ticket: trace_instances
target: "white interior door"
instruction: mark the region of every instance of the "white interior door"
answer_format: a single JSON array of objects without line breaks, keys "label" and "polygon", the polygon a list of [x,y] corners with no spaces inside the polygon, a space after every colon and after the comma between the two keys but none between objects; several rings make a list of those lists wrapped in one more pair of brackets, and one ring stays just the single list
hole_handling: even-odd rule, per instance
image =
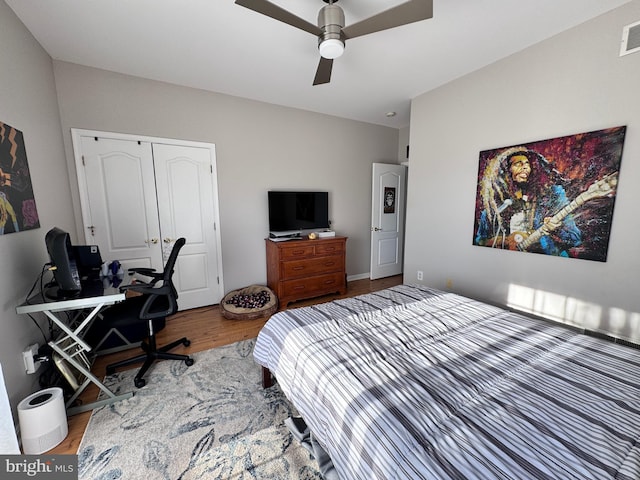
[{"label": "white interior door", "polygon": [[86,243],[98,245],[104,261],[119,260],[125,269],[133,267],[146,267],[162,270],[163,265],[154,178],[152,152],[149,143],[115,139],[84,136],[81,138],[82,162],[79,166],[78,175],[81,181],[81,195],[85,200],[82,208]]},{"label": "white interior door", "polygon": [[119,260],[125,269],[132,267],[149,267],[161,271],[176,238],[185,237],[187,241],[177,260],[174,277],[179,296],[178,303],[180,310],[219,303],[223,295],[222,269],[217,201],[217,187],[214,145],[191,142],[173,143],[168,140],[144,137],[143,141],[133,136],[73,129],[72,133],[75,152],[86,244],[98,244],[104,261]]},{"label": "white interior door", "polygon": [[406,200],[406,167],[401,165],[374,163],[372,174],[372,202],[370,279],[375,279],[395,275],[402,273],[403,261],[404,233],[405,204]]},{"label": "white interior door", "polygon": [[165,260],[168,256],[177,238],[185,237],[187,242],[178,256],[174,281],[178,291],[181,308],[191,308],[212,303],[211,298],[219,300],[217,272],[219,268],[218,263],[218,255],[214,229],[216,222],[214,203],[213,165],[211,149],[162,144],[152,144],[155,169],[160,228]]}]

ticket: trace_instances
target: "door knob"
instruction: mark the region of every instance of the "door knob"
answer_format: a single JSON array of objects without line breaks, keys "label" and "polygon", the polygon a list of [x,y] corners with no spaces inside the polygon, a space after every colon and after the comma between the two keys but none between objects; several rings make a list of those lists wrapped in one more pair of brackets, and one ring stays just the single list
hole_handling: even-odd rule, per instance
[{"label": "door knob", "polygon": [[372,230],[373,231],[377,231],[375,232],[380,231],[383,229],[377,227],[373,227]]},{"label": "door knob", "polygon": [[166,237],[168,238],[166,238],[162,241],[165,241],[163,242],[168,244],[170,243],[174,240],[173,239]]},{"label": "door knob", "polygon": [[155,245],[156,244],[157,244],[159,240],[157,238],[153,238],[150,240],[145,240],[146,245],[147,244],[151,244],[150,243]]}]

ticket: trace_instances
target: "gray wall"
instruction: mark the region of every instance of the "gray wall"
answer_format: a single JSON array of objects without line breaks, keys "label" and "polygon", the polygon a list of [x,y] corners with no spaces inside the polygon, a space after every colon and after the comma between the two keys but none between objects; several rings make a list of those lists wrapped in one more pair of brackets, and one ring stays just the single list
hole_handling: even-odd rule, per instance
[{"label": "gray wall", "polygon": [[62,135],[57,103],[51,59],[35,40],[4,2],[0,1],[0,105],[0,121],[20,130],[23,134],[41,228],[0,236],[0,254],[2,269],[0,276],[0,359],[13,408],[23,398],[37,389],[37,376],[25,374],[20,352],[31,343],[45,341],[29,317],[15,314],[15,307],[24,300],[47,258],[44,243],[44,234],[53,226],[71,230],[75,228]]},{"label": "gray wall", "polygon": [[[622,27],[640,20],[640,1],[635,1],[517,54],[416,98],[412,103],[410,134],[411,147],[407,215],[405,282],[416,282],[416,270],[424,270],[424,283],[554,318],[640,340],[640,297],[638,293],[640,265],[638,210],[640,191],[637,186],[640,178],[640,53],[618,57]],[[627,130],[607,261],[605,263],[483,248],[472,245],[479,152],[483,150],[600,129],[627,124]]]},{"label": "gray wall", "polygon": [[[268,234],[266,192],[270,189],[312,189],[329,191],[332,226],[338,234],[347,236],[347,274],[351,277],[367,276],[369,270],[370,240],[371,164],[375,162],[397,163],[398,130],[390,128],[262,103],[250,100],[157,82],[62,62],[53,62],[66,149],[72,180],[76,177],[69,129],[78,128],[137,134],[214,143],[216,147],[219,187],[224,284],[226,291],[255,283],[266,283],[264,238]],[[73,190],[76,218],[80,221],[77,188]]]},{"label": "gray wall", "polygon": [[407,126],[399,129],[398,154],[398,159],[401,163],[410,161],[408,156],[407,158],[407,146],[409,145],[410,133],[410,128],[411,127]]}]

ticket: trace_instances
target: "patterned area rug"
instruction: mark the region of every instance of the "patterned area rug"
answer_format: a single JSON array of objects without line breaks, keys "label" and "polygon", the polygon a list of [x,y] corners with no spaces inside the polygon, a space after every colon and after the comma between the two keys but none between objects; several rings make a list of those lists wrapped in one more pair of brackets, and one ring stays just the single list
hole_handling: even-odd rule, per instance
[{"label": "patterned area rug", "polygon": [[[194,354],[195,363],[191,368],[178,361],[158,361],[146,376],[147,385],[129,399],[97,409],[93,412],[79,449],[79,479],[84,480],[119,479],[240,479],[321,479],[316,462],[293,438],[282,422],[296,412],[277,385],[267,389],[261,387],[261,368],[254,362],[252,354],[255,340],[248,340]],[[105,382],[115,392],[131,391],[136,370],[130,370],[106,377]]]}]

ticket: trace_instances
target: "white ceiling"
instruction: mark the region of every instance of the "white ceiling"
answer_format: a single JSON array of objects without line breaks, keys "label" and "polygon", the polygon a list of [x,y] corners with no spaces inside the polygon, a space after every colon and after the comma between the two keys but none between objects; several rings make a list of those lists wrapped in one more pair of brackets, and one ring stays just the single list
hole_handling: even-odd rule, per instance
[{"label": "white ceiling", "polygon": [[[310,34],[237,5],[230,0],[5,0],[52,58],[121,73],[399,128],[409,125],[410,100],[418,95],[630,1],[626,0],[434,0],[434,18],[354,39],[347,42],[344,55],[334,61],[332,78],[330,84],[311,86],[319,58],[316,38]],[[349,25],[398,4],[404,0],[339,0]],[[318,12],[325,3],[321,0],[271,0],[276,4],[315,24]],[[398,112],[394,118],[385,116],[390,111]]]}]

